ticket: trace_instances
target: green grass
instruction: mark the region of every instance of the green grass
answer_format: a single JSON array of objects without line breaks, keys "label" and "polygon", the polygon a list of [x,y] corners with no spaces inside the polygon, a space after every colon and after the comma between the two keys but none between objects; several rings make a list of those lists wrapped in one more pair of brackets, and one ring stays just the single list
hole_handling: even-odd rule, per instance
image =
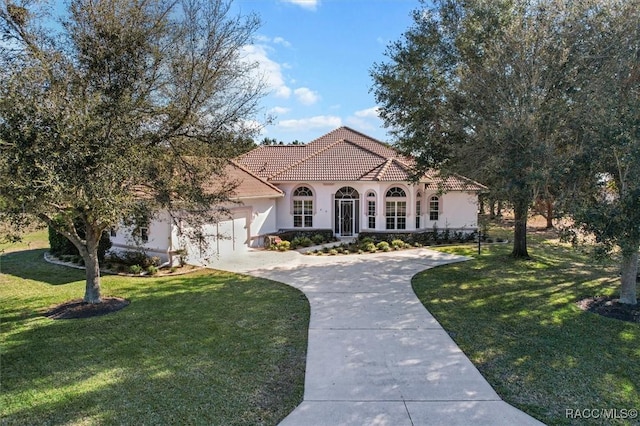
[{"label": "green grass", "polygon": [[22,236],[22,240],[18,242],[4,243],[0,243],[0,254],[23,250],[28,250],[38,248],[48,248],[48,232],[47,228],[42,228],[28,233]]},{"label": "green grass", "polygon": [[44,248],[3,254],[0,258],[1,340],[1,375],[0,416],[3,424],[130,424],[143,425],[170,424],[243,425],[276,424],[302,401],[309,314],[309,304],[302,293],[290,287],[267,280],[208,270],[185,276],[153,279],[106,276],[102,279],[103,295],[126,297],[132,304],[117,313],[81,320],[50,320],[41,315],[48,307],[84,295],[83,272],[48,264],[42,260]]},{"label": "green grass", "polygon": [[[414,277],[413,287],[421,301],[451,335],[504,400],[548,424],[633,424],[638,419],[598,420],[568,419],[566,409],[640,409],[640,325],[606,318],[580,310],[574,303],[587,296],[618,294],[618,280],[616,267],[595,264],[589,257],[557,243],[545,240],[543,236],[530,236],[530,261],[518,261],[510,258],[511,244],[484,246],[482,255],[470,261],[429,270]],[[441,249],[452,253],[477,256],[476,248],[467,246]]]}]

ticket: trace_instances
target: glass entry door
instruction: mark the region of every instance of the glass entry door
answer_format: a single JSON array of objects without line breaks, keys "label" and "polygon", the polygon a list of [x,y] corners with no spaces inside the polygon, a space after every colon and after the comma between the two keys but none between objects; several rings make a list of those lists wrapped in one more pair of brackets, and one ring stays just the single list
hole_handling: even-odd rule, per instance
[{"label": "glass entry door", "polygon": [[338,218],[337,216],[339,234],[342,236],[354,236],[354,224],[355,220],[354,209],[354,200],[343,200],[336,200],[339,205],[338,212]]},{"label": "glass entry door", "polygon": [[336,193],[334,198],[335,202],[334,231],[336,235],[343,236],[353,236],[359,233],[359,193],[352,187],[345,186],[339,189]]}]

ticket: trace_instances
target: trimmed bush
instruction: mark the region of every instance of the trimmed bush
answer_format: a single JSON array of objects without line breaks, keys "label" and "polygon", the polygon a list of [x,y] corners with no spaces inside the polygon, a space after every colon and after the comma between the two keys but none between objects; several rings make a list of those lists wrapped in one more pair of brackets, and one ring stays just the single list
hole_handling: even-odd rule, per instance
[{"label": "trimmed bush", "polygon": [[365,244],[363,249],[371,253],[375,253],[377,250],[376,244],[375,244],[372,242]]},{"label": "trimmed bush", "polygon": [[289,230],[280,232],[276,234],[281,240],[293,241],[294,239],[311,238],[314,244],[320,244],[328,242],[332,242],[336,240],[335,239],[333,232],[330,228],[325,230]]},{"label": "trimmed bush", "polygon": [[400,239],[394,239],[396,240],[392,240],[391,245],[394,249],[398,249],[406,247],[405,246],[405,241]]},{"label": "trimmed bush", "polygon": [[282,251],[286,251],[290,249],[291,245],[291,244],[289,241],[283,240],[276,245],[277,250]]},{"label": "trimmed bush", "polygon": [[378,250],[386,251],[388,251],[390,250],[390,246],[388,242],[384,241],[382,241],[375,245]]},{"label": "trimmed bush", "polygon": [[139,274],[142,272],[143,268],[139,265],[135,264],[137,265],[131,265],[129,268],[129,272],[133,274]]}]

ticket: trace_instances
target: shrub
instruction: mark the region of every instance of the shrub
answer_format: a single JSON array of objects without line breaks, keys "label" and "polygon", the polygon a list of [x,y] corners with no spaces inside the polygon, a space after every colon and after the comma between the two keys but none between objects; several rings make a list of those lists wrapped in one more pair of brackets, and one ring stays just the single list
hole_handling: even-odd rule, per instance
[{"label": "shrub", "polygon": [[388,251],[390,250],[390,246],[388,242],[384,241],[380,241],[376,246],[377,249],[380,250],[384,251]]},{"label": "shrub", "polygon": [[127,251],[122,255],[121,260],[123,263],[129,266],[137,265],[145,268],[150,265],[150,260],[144,252],[136,251]]},{"label": "shrub", "polygon": [[404,248],[405,244],[406,243],[402,240],[398,239],[395,239],[391,242],[391,246],[395,249],[397,249]]},{"label": "shrub", "polygon": [[[321,243],[335,241],[334,235],[332,229],[325,229],[323,230],[292,230],[280,232],[276,235],[282,240],[291,241],[296,238],[311,238],[313,242],[313,238],[318,238],[318,244],[323,244]],[[317,234],[321,237],[316,237]]]},{"label": "shrub", "polygon": [[133,274],[139,274],[142,272],[143,268],[139,265],[136,264],[134,265],[129,266],[129,272]]},{"label": "shrub", "polygon": [[311,239],[307,237],[295,237],[291,242],[291,246],[292,248],[301,247],[308,247],[312,245],[313,245],[313,243]]},{"label": "shrub", "polygon": [[329,251],[329,255],[337,255],[338,253],[339,252],[335,249],[332,249]]},{"label": "shrub", "polygon": [[277,250],[282,251],[286,251],[290,249],[291,245],[291,244],[289,241],[283,240],[276,245]]},{"label": "shrub", "polygon": [[363,249],[371,253],[374,253],[378,250],[377,249],[376,245],[372,242],[370,242],[365,245]]},{"label": "shrub", "polygon": [[370,251],[368,247],[372,244],[375,246],[375,244],[373,238],[369,237],[365,237],[361,239],[360,239],[358,244],[360,249],[368,251]]},{"label": "shrub", "polygon": [[325,242],[325,238],[320,234],[314,234],[311,238],[312,241],[314,245],[319,245]]},{"label": "shrub", "polygon": [[153,265],[149,265],[146,269],[147,272],[151,275],[155,275],[158,273],[158,269],[157,267]]},{"label": "shrub", "polygon": [[169,272],[171,273],[175,273],[177,271],[177,267],[176,266],[172,266],[171,268],[170,266]]}]

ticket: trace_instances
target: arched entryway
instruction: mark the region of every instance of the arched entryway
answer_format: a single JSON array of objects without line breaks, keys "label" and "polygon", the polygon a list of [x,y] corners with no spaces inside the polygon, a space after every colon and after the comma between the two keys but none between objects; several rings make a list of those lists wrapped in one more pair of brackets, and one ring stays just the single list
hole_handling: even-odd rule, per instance
[{"label": "arched entryway", "polygon": [[359,232],[359,195],[358,191],[351,187],[341,187],[336,193],[334,197],[335,201],[335,205],[334,232],[340,236],[353,236]]}]

